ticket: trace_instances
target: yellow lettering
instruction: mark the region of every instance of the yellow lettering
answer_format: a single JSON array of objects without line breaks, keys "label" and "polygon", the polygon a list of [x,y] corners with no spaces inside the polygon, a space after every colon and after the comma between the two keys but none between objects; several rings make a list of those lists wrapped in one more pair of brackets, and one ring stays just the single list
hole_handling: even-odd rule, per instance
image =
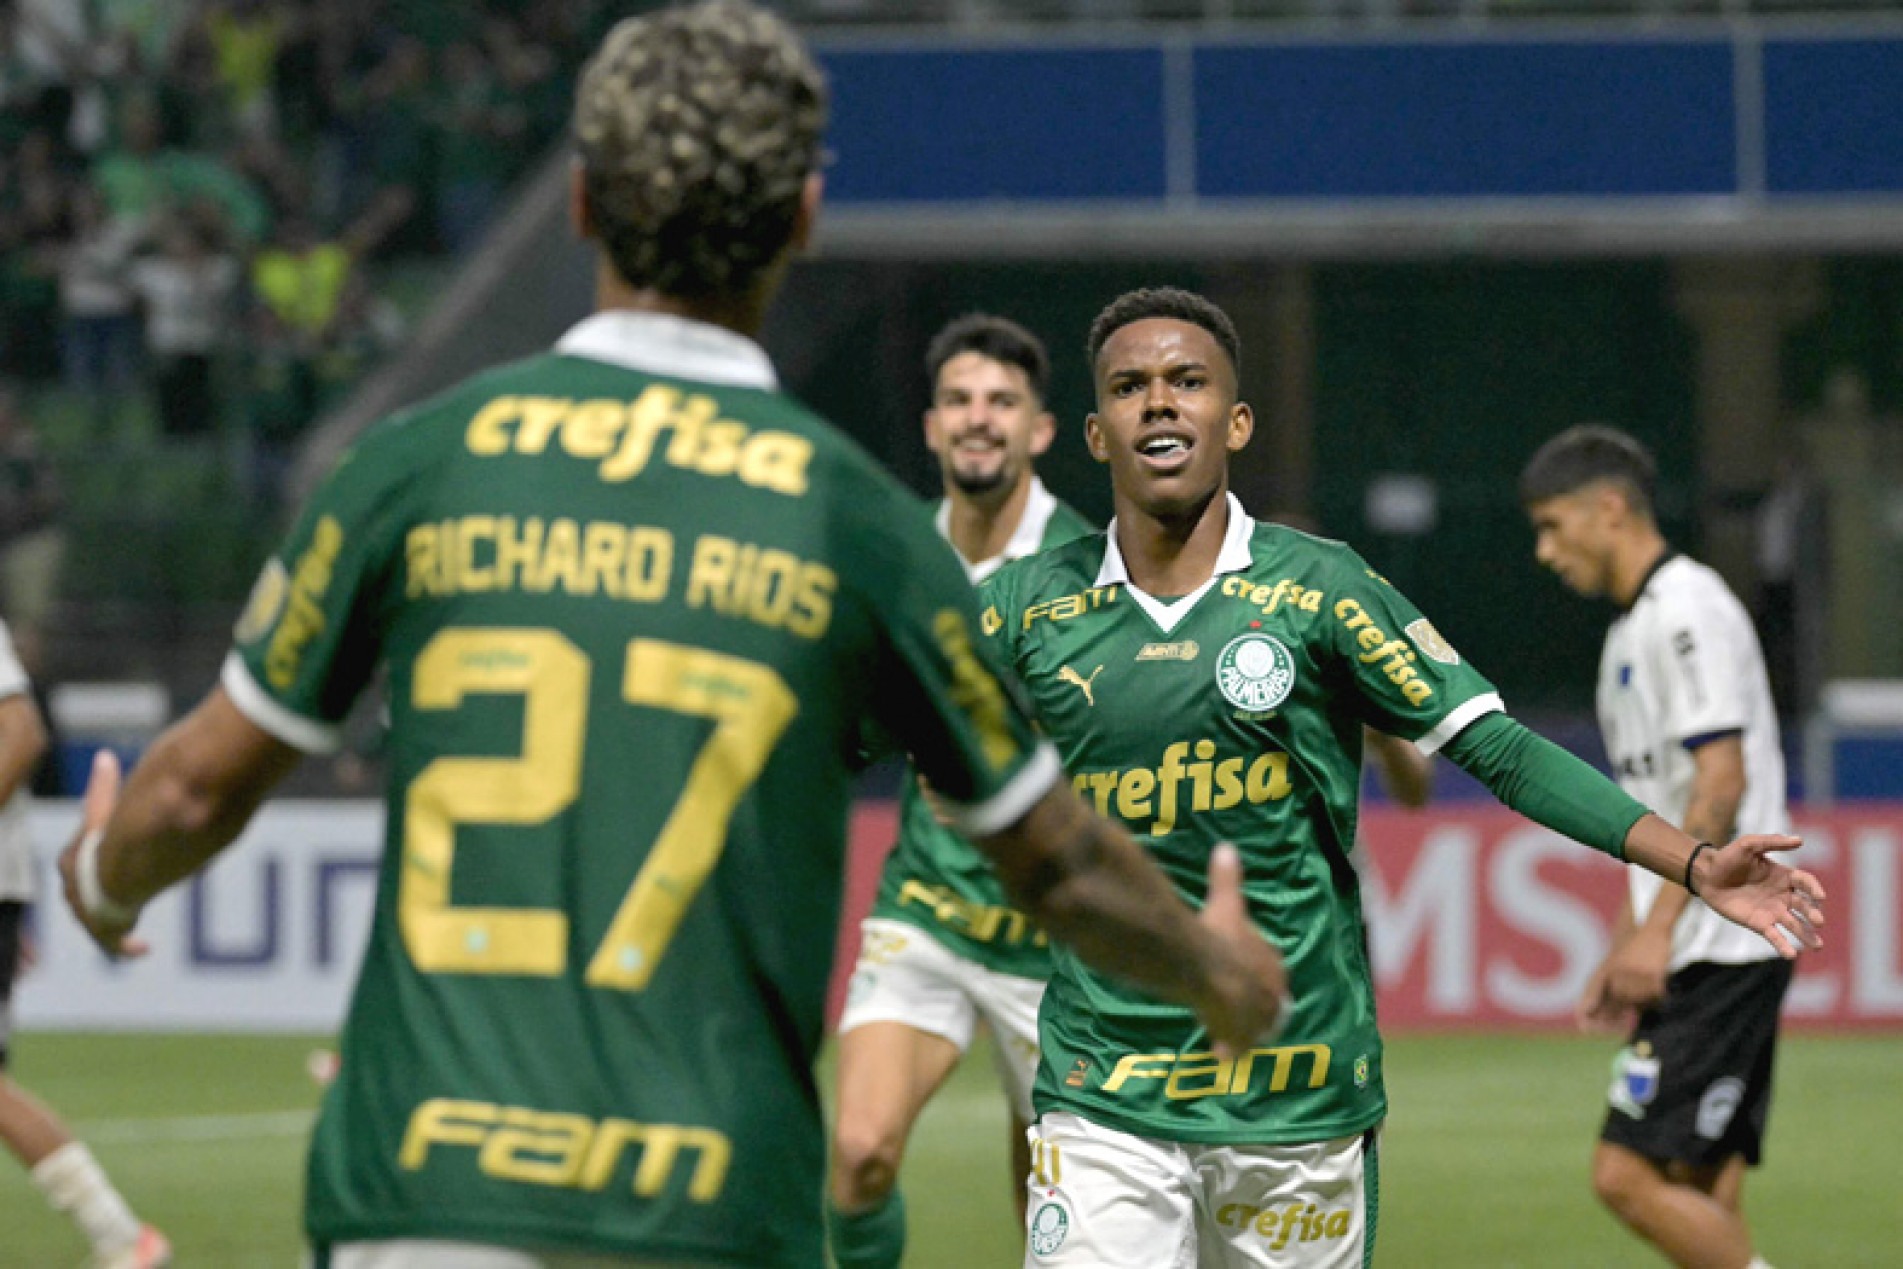
[{"label": "yellow lettering", "polygon": [[1335,605],[1334,613],[1351,630],[1370,624],[1371,620],[1357,602],[1351,598],[1344,598]]},{"label": "yellow lettering", "polygon": [[1288,797],[1292,789],[1287,777],[1288,754],[1276,752],[1262,754],[1250,765],[1247,777],[1247,798],[1253,805]]},{"label": "yellow lettering", "polygon": [[1141,768],[1133,768],[1122,773],[1118,789],[1117,813],[1127,821],[1133,823],[1152,814],[1150,798],[1156,787],[1156,777],[1151,771]]},{"label": "yellow lettering", "polygon": [[490,1133],[478,1152],[478,1167],[487,1175],[519,1182],[564,1187],[573,1185],[580,1171],[586,1149],[595,1131],[594,1123],[581,1115],[537,1112],[511,1107],[503,1109],[503,1126]]},{"label": "yellow lettering", "polygon": [[584,459],[597,459],[607,457],[625,420],[625,407],[619,401],[596,399],[578,403],[562,427],[562,449],[573,457]]},{"label": "yellow lettering", "polygon": [[1213,803],[1214,810],[1222,810],[1232,808],[1243,801],[1245,794],[1243,775],[1245,760],[1241,758],[1231,758],[1217,764],[1215,768],[1216,793]]},{"label": "yellow lettering", "polygon": [[1126,1081],[1133,1078],[1144,1079],[1167,1079],[1176,1056],[1172,1053],[1152,1053],[1148,1054],[1128,1054],[1121,1059],[1103,1086],[1105,1092],[1114,1093],[1120,1090]]},{"label": "yellow lettering", "polygon": [[1425,681],[1418,678],[1414,678],[1401,685],[1402,693],[1412,705],[1420,706],[1433,696],[1433,690]]},{"label": "yellow lettering", "polygon": [[[1230,1092],[1235,1062],[1231,1059],[1218,1058],[1214,1053],[1192,1053],[1182,1055],[1174,1065],[1165,1088],[1165,1096],[1171,1100],[1193,1100],[1215,1095],[1226,1095]],[[1193,1086],[1189,1081],[1202,1081]]]},{"label": "yellow lettering", "polygon": [[599,473],[603,480],[616,483],[625,481],[644,470],[652,455],[660,430],[669,424],[680,396],[677,390],[659,385],[651,385],[631,404],[621,436],[621,447],[600,466]]},{"label": "yellow lettering", "polygon": [[456,558],[459,589],[465,592],[483,592],[493,588],[495,580],[493,570],[490,566],[479,566],[476,560],[476,544],[478,540],[493,540],[496,532],[494,516],[472,515],[463,518],[458,528],[458,549]]},{"label": "yellow lettering", "polygon": [[837,587],[837,575],[825,565],[809,563],[803,567],[792,613],[787,623],[788,630],[799,637],[813,639],[822,636],[829,626],[832,607],[832,597]]},{"label": "yellow lettering", "polygon": [[674,541],[672,535],[659,527],[641,526],[633,529],[627,537],[626,570],[623,582],[623,594],[630,600],[650,602],[664,597],[671,574]]},{"label": "yellow lettering", "polygon": [[690,607],[710,607],[721,613],[727,612],[738,547],[731,539],[707,534],[697,541],[687,584],[686,601]]},{"label": "yellow lettering", "polygon": [[470,452],[484,457],[501,455],[507,451],[511,439],[505,425],[515,417],[520,407],[519,397],[505,396],[490,401],[472,417],[466,433],[466,446]]},{"label": "yellow lettering", "polygon": [[439,532],[434,524],[417,525],[409,530],[405,538],[406,572],[406,597],[412,598],[425,594],[432,595],[443,593],[437,576]]},{"label": "yellow lettering", "polygon": [[566,518],[558,518],[550,523],[547,529],[541,565],[533,585],[525,585],[525,589],[547,592],[559,582],[567,593],[577,593],[580,577],[580,531],[576,521]]},{"label": "yellow lettering", "polygon": [[1230,1093],[1245,1092],[1249,1086],[1256,1057],[1263,1056],[1271,1058],[1273,1062],[1268,1092],[1282,1092],[1288,1088],[1296,1056],[1305,1054],[1310,1057],[1311,1067],[1307,1088],[1318,1089],[1325,1083],[1331,1060],[1331,1048],[1325,1045],[1299,1045],[1252,1049],[1237,1061]]},{"label": "yellow lettering", "polygon": [[813,451],[812,443],[805,438],[786,432],[766,431],[754,435],[744,444],[739,461],[738,476],[745,483],[791,496],[803,496],[808,488],[808,469]]},{"label": "yellow lettering", "polygon": [[542,544],[544,525],[540,517],[529,517],[520,524],[519,537],[514,517],[504,516],[497,519],[495,534],[495,583],[498,589],[513,589],[519,584],[527,589],[535,572]]},{"label": "yellow lettering", "polygon": [[589,522],[583,534],[580,576],[581,594],[603,593],[611,597],[620,597],[622,576],[627,545],[627,533],[620,526],[601,522]]},{"label": "yellow lettering", "polygon": [[437,1098],[419,1105],[411,1116],[398,1157],[399,1166],[414,1172],[422,1167],[433,1144],[479,1147],[486,1138],[489,1128],[499,1117],[498,1107],[485,1103]]},{"label": "yellow lettering", "polygon": [[566,398],[530,397],[522,400],[521,419],[515,434],[515,448],[518,453],[539,454],[544,452],[550,439],[569,412],[571,402]]},{"label": "yellow lettering", "polygon": [[1373,649],[1379,647],[1388,640],[1384,631],[1371,625],[1362,627],[1357,637],[1357,641],[1363,649]]},{"label": "yellow lettering", "polygon": [[703,395],[694,395],[686,398],[675,411],[671,420],[672,436],[665,454],[666,461],[671,465],[686,469],[698,469],[702,444],[702,431],[717,413],[717,404],[713,399]]}]

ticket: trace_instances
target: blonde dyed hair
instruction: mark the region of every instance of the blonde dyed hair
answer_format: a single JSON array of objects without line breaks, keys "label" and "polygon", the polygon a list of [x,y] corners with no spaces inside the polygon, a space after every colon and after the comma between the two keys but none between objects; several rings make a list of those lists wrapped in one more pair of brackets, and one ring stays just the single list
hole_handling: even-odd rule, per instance
[{"label": "blonde dyed hair", "polygon": [[817,167],[828,108],[824,75],[798,36],[778,17],[742,0],[711,0],[622,21],[611,31],[585,70],[578,88],[574,125],[592,222],[621,276],[635,286],[685,298],[746,295],[784,251],[791,237],[806,179]]}]

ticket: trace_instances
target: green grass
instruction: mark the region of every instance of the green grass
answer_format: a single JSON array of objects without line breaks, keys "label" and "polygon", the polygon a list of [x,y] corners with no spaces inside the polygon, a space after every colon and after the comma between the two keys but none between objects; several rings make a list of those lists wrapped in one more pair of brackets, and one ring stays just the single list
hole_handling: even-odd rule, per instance
[{"label": "green grass", "polygon": [[[1388,1047],[1392,1113],[1383,1147],[1380,1264],[1397,1267],[1602,1267],[1659,1264],[1598,1210],[1588,1190],[1587,1164],[1612,1048],[1608,1041],[1523,1036],[1398,1037]],[[171,1233],[185,1267],[233,1269],[295,1266],[304,1124],[318,1097],[303,1068],[313,1040],[301,1038],[28,1035],[16,1038],[13,1073],[78,1127],[138,1210]],[[1903,1034],[1866,1037],[1791,1037],[1785,1043],[1766,1167],[1752,1177],[1746,1201],[1765,1256],[1776,1264],[1839,1268],[1903,1264],[1903,1208],[1897,1190],[1903,1124]],[[1019,1263],[1006,1168],[1006,1119],[988,1059],[974,1053],[927,1112],[916,1133],[905,1176],[911,1222],[911,1269],[966,1269]],[[39,1267],[77,1263],[85,1251],[77,1236],[42,1206],[21,1172],[0,1167],[0,1265]]]}]

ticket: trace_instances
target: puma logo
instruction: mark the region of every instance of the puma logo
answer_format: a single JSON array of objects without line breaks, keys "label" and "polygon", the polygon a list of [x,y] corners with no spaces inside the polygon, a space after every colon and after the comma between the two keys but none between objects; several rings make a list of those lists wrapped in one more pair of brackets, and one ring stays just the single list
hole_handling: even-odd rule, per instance
[{"label": "puma logo", "polygon": [[1088,705],[1094,708],[1094,697],[1092,687],[1094,680],[1104,667],[1100,664],[1092,672],[1088,679],[1084,677],[1068,665],[1061,666],[1058,675],[1060,680],[1077,686],[1084,694]]}]

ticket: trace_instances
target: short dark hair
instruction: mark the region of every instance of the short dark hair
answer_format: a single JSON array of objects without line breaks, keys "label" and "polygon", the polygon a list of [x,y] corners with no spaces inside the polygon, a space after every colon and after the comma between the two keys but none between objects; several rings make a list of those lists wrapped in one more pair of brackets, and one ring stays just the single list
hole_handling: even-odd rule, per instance
[{"label": "short dark hair", "polygon": [[630,285],[686,299],[747,295],[789,245],[808,176],[817,168],[827,113],[827,86],[818,65],[794,31],[771,12],[742,0],[710,0],[624,20],[611,30],[587,66],[577,89],[574,124],[589,215],[616,269]]},{"label": "short dark hair", "polygon": [[1526,506],[1574,493],[1594,483],[1607,482],[1621,486],[1634,510],[1650,516],[1654,513],[1657,464],[1645,446],[1629,434],[1606,425],[1586,424],[1572,427],[1546,441],[1528,461],[1520,477],[1519,491],[1522,504]]},{"label": "short dark hair", "polygon": [[1087,357],[1093,372],[1105,342],[1119,329],[1139,321],[1155,318],[1173,319],[1187,322],[1203,328],[1221,345],[1238,377],[1241,369],[1240,340],[1233,322],[1221,308],[1202,296],[1173,286],[1133,290],[1120,296],[1103,309],[1092,323],[1087,340]]},{"label": "short dark hair", "polygon": [[931,340],[925,358],[928,379],[935,390],[939,373],[950,360],[966,352],[974,352],[991,360],[1021,369],[1025,374],[1034,393],[1041,402],[1045,398],[1049,380],[1049,358],[1043,343],[1026,328],[1006,318],[984,313],[970,313],[954,319]]}]

